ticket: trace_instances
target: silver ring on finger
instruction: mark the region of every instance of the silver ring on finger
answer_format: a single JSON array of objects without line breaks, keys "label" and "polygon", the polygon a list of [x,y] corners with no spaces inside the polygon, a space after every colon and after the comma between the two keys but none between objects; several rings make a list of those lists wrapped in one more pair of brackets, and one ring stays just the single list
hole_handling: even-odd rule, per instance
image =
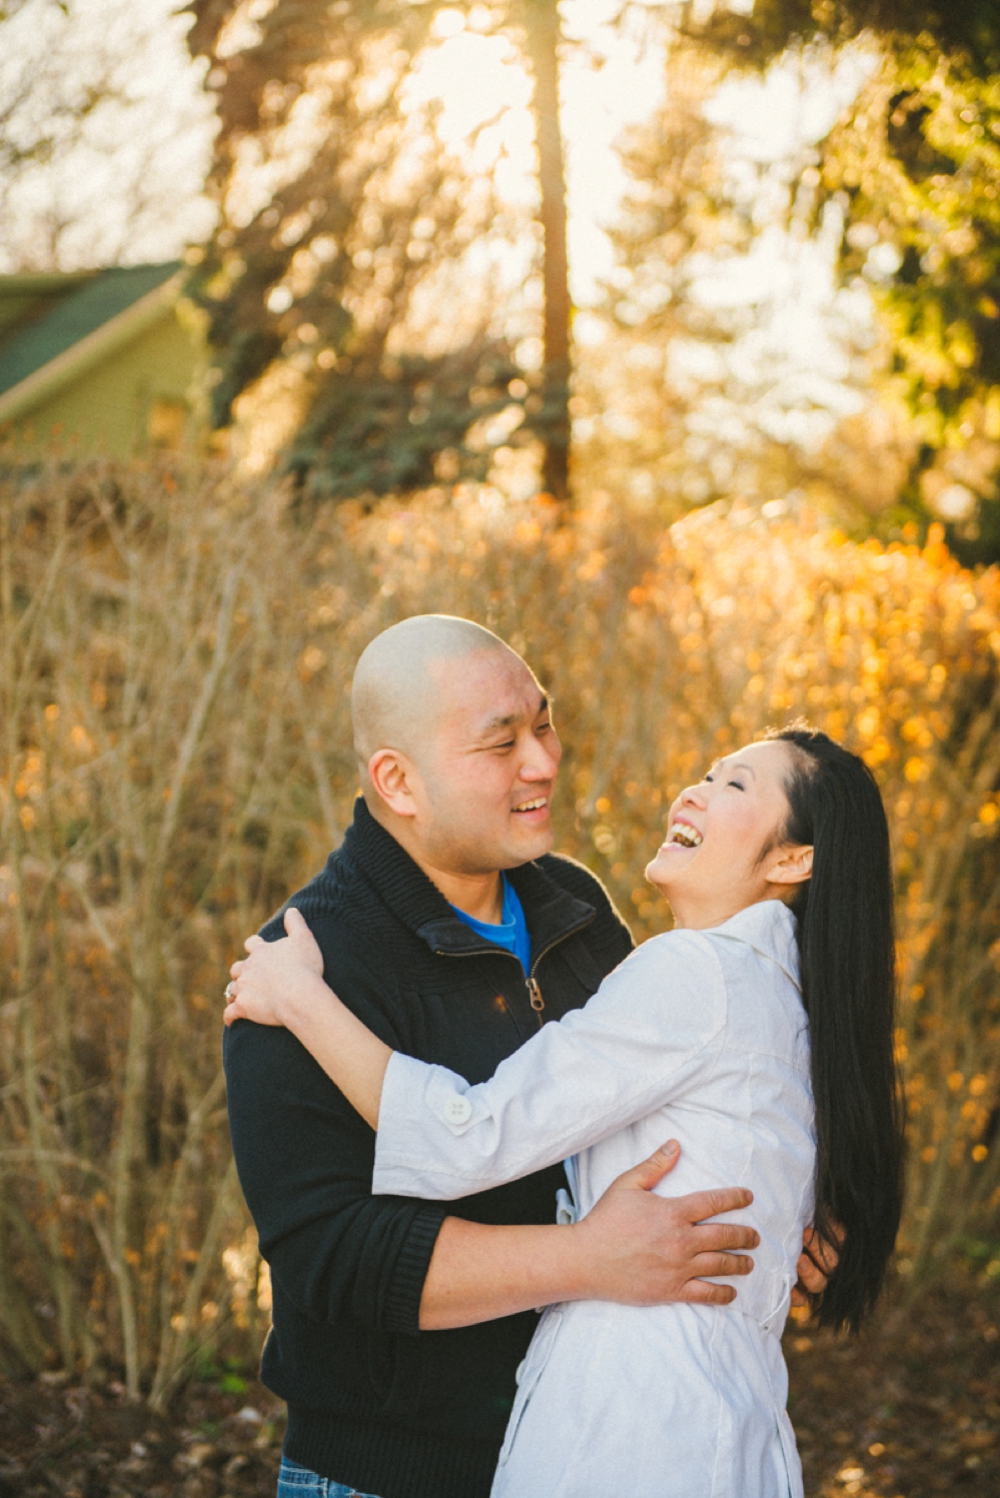
[{"label": "silver ring on finger", "polygon": [[223,994],[227,1001],[231,1001],[235,995],[235,981],[229,981]]}]

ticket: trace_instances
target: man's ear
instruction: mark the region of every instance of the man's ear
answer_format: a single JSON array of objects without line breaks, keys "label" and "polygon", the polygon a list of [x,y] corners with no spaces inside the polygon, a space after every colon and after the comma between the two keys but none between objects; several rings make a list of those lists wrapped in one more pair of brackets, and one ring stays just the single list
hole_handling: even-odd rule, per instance
[{"label": "man's ear", "polygon": [[400,751],[389,748],[381,748],[374,753],[368,762],[367,770],[370,783],[385,805],[398,816],[412,818],[418,812],[414,794],[414,782],[419,777],[415,765]]},{"label": "man's ear", "polygon": [[787,846],[774,850],[765,872],[766,878],[771,883],[793,885],[808,881],[812,873],[814,849],[812,845]]}]

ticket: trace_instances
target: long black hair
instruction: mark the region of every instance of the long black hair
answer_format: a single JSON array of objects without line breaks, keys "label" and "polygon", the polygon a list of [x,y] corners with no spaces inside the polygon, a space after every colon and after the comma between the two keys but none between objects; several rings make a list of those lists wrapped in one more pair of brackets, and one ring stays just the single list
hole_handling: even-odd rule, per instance
[{"label": "long black hair", "polygon": [[817,1145],[814,1224],[822,1237],[835,1245],[842,1229],[838,1265],[817,1305],[820,1323],[855,1330],[873,1307],[882,1286],[899,1225],[902,1197],[902,1114],[894,1051],[896,1002],[893,891],[888,825],[877,783],[865,762],[817,730],[797,724],[768,736],[792,746],[792,768],[784,786],[791,811],[780,841],[814,847],[812,877],[798,888],[791,907],[796,916],[803,998],[809,1019]]}]

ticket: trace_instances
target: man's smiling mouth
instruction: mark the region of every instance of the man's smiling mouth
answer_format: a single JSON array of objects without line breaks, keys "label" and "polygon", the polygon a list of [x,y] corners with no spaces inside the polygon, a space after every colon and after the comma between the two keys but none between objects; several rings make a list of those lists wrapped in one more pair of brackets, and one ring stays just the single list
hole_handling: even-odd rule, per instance
[{"label": "man's smiling mouth", "polygon": [[537,797],[519,804],[512,809],[517,813],[528,812],[541,809],[547,806],[547,797]]}]

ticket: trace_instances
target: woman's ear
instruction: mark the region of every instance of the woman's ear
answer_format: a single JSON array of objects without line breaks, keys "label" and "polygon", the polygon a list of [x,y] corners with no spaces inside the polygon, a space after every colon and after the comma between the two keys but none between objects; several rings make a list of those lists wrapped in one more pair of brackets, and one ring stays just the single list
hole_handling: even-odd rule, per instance
[{"label": "woman's ear", "polygon": [[765,876],[770,883],[793,885],[805,882],[810,879],[812,872],[814,850],[812,845],[787,845],[774,851],[765,870]]},{"label": "woman's ear", "polygon": [[368,763],[368,777],[374,789],[386,806],[398,816],[412,818],[417,811],[413,782],[417,775],[416,768],[408,758],[399,751],[387,747],[377,750]]}]

